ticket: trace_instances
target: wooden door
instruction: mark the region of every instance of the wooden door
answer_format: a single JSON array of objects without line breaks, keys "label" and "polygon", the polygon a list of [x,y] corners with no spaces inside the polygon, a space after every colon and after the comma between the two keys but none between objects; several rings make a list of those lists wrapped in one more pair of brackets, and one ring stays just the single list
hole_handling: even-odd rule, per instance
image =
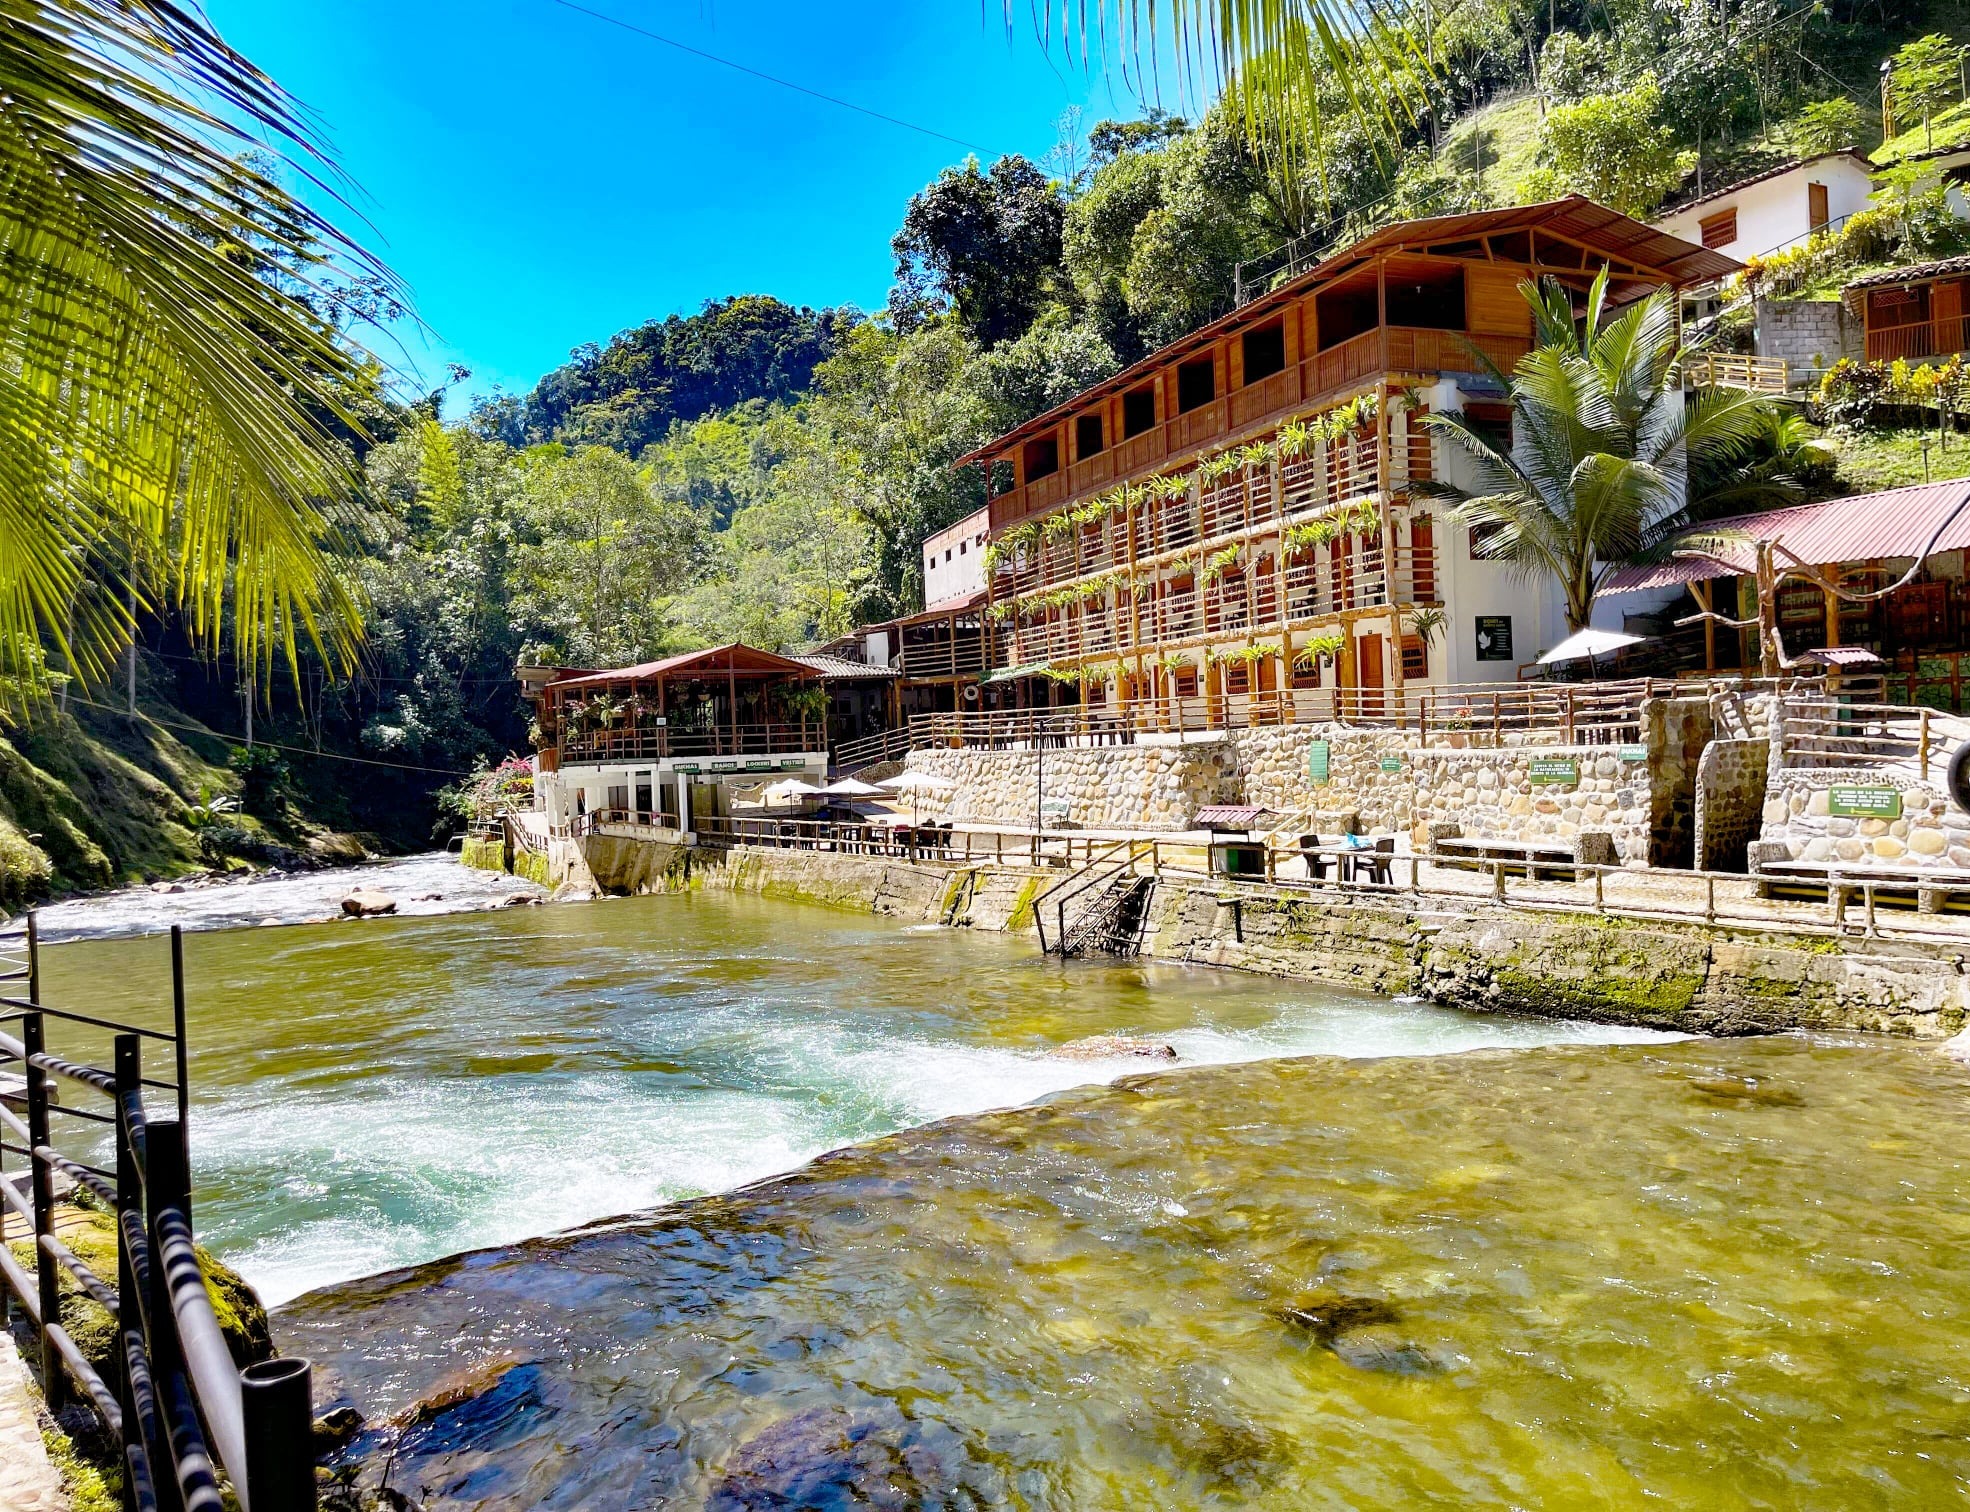
[{"label": "wooden door", "polygon": [[1932,351],[1936,354],[1951,354],[1964,350],[1965,342],[1962,293],[1964,288],[1960,280],[1934,284],[1931,295],[1931,313],[1935,333]]},{"label": "wooden door", "polygon": [[1383,641],[1379,632],[1359,636],[1356,641],[1356,696],[1360,717],[1379,718],[1383,712],[1382,690],[1384,685]]},{"label": "wooden door", "polygon": [[1814,231],[1819,231],[1828,225],[1830,218],[1828,187],[1823,183],[1813,182],[1808,184],[1809,208],[1809,228]]}]

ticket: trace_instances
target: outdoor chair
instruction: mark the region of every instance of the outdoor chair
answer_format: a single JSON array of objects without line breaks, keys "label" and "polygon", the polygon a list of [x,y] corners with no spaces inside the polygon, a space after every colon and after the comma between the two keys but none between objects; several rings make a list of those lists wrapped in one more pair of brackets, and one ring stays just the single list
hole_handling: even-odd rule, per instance
[{"label": "outdoor chair", "polygon": [[1313,834],[1304,834],[1299,837],[1298,844],[1307,869],[1308,880],[1321,881],[1325,879],[1331,858],[1320,851],[1320,836]]},{"label": "outdoor chair", "polygon": [[1357,881],[1365,880],[1377,885],[1388,885],[1391,881],[1394,841],[1393,835],[1376,839],[1372,849],[1363,849],[1344,858],[1347,879]]}]

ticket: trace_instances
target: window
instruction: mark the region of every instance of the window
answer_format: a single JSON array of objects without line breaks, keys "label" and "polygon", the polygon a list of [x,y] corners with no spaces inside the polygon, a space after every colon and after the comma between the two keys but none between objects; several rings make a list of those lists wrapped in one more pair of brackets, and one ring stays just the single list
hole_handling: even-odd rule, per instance
[{"label": "window", "polygon": [[1321,664],[1319,658],[1303,654],[1295,661],[1290,678],[1290,686],[1295,689],[1316,689],[1322,687],[1321,674]]},{"label": "window", "polygon": [[1215,369],[1213,359],[1205,357],[1180,364],[1177,369],[1178,413],[1186,413],[1212,402],[1215,397]]},{"label": "window", "polygon": [[1735,207],[1702,218],[1699,223],[1700,243],[1706,248],[1715,249],[1733,242],[1737,239],[1737,220]]},{"label": "window", "polygon": [[953,559],[953,553],[951,549],[947,548],[944,553],[944,563],[949,564]]},{"label": "window", "polygon": [[1428,647],[1421,637],[1411,634],[1402,637],[1402,653],[1403,675],[1406,680],[1426,680],[1429,675]]},{"label": "window", "polygon": [[1239,695],[1248,694],[1251,690],[1251,668],[1249,664],[1240,662],[1226,664],[1225,673],[1225,692],[1229,695]]},{"label": "window", "polygon": [[1098,454],[1104,450],[1104,426],[1101,414],[1078,416],[1075,423],[1075,460],[1082,460]]},{"label": "window", "polygon": [[1466,404],[1463,412],[1466,422],[1475,433],[1501,452],[1509,452],[1512,445],[1512,409],[1509,404],[1492,402],[1471,402]]},{"label": "window", "polygon": [[[957,550],[959,556],[966,554],[967,548],[967,543],[961,540],[958,545]],[[947,551],[947,561],[949,556]]]},{"label": "window", "polygon": [[1174,694],[1179,697],[1195,697],[1198,690],[1198,674],[1195,666],[1176,669],[1173,675],[1172,686]]},{"label": "window", "polygon": [[1029,482],[1052,475],[1059,470],[1059,451],[1057,438],[1048,436],[1027,442],[1022,455],[1022,469],[1024,480]]},{"label": "window", "polygon": [[1125,438],[1131,438],[1153,428],[1156,423],[1154,390],[1152,385],[1145,385],[1125,394],[1123,400],[1123,430]]},{"label": "window", "polygon": [[1243,333],[1243,377],[1246,384],[1252,384],[1283,370],[1286,364],[1283,322],[1275,322],[1267,326]]},{"label": "window", "polygon": [[1471,526],[1469,536],[1469,548],[1471,557],[1475,560],[1489,560],[1490,543],[1506,527],[1501,523],[1491,523]]}]

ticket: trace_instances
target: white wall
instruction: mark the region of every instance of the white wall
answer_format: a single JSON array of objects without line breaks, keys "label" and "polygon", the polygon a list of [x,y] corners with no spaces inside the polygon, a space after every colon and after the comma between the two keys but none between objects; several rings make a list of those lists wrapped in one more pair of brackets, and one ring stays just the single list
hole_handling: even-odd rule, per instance
[{"label": "white wall", "polygon": [[[1550,579],[1528,582],[1507,564],[1472,558],[1470,551],[1470,527],[1451,517],[1448,506],[1432,506],[1436,517],[1435,539],[1448,625],[1432,657],[1433,671],[1440,656],[1444,681],[1455,683],[1516,681],[1520,664],[1528,663],[1566,636],[1564,602],[1558,584]],[[1441,436],[1432,439],[1434,475],[1468,489],[1477,483],[1472,463],[1462,450]],[[1512,648],[1509,660],[1479,660],[1477,638],[1481,619],[1504,618],[1510,621]],[[1444,380],[1429,390],[1429,407],[1437,413],[1462,411],[1464,398],[1455,384]]]},{"label": "white wall", "polygon": [[1827,185],[1829,223],[1836,223],[1869,205],[1873,185],[1866,169],[1853,156],[1841,154],[1816,159],[1776,176],[1678,210],[1653,222],[1655,228],[1693,243],[1701,244],[1700,222],[1730,209],[1737,209],[1736,238],[1713,249],[1739,259],[1767,254],[1805,239],[1812,231],[1808,185],[1816,181]]},{"label": "white wall", "polygon": [[929,608],[983,591],[985,586],[984,548],[988,531],[989,511],[982,509],[929,538],[924,543],[925,604]]}]

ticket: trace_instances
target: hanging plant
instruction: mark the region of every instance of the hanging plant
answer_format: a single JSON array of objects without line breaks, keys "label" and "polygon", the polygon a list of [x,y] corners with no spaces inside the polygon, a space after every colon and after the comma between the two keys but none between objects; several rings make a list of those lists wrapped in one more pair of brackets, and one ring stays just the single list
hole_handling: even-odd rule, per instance
[{"label": "hanging plant", "polygon": [[1227,451],[1218,453],[1200,462],[1196,470],[1196,474],[1200,482],[1208,487],[1241,470],[1242,464],[1236,453]]},{"label": "hanging plant", "polygon": [[1043,538],[1048,541],[1052,541],[1066,534],[1074,528],[1075,523],[1071,512],[1063,511],[1047,517],[1042,527]]},{"label": "hanging plant", "polygon": [[1356,503],[1349,512],[1348,528],[1367,539],[1378,538],[1382,531],[1383,522],[1380,510],[1372,501],[1365,498]]},{"label": "hanging plant", "polygon": [[1315,447],[1321,438],[1313,426],[1301,420],[1294,420],[1281,427],[1275,442],[1275,453],[1281,461],[1296,459],[1305,455]]},{"label": "hanging plant", "polygon": [[1199,580],[1201,585],[1208,585],[1218,580],[1224,572],[1236,564],[1242,548],[1236,543],[1213,554],[1204,564]]},{"label": "hanging plant", "polygon": [[1332,665],[1345,651],[1345,638],[1338,633],[1311,638],[1305,642],[1293,660],[1296,668],[1309,670],[1319,665]]},{"label": "hanging plant", "polygon": [[1447,611],[1440,605],[1427,605],[1410,611],[1408,617],[1411,628],[1426,647],[1433,647],[1449,625]]},{"label": "hanging plant", "polygon": [[1237,455],[1240,466],[1247,471],[1263,471],[1269,469],[1276,456],[1276,449],[1266,442],[1253,442],[1239,449]]},{"label": "hanging plant", "polygon": [[1158,659],[1154,664],[1167,672],[1173,673],[1188,670],[1195,670],[1195,663],[1190,657],[1180,653],[1169,653]]},{"label": "hanging plant", "polygon": [[1187,496],[1191,490],[1192,480],[1189,474],[1165,475],[1154,480],[1149,486],[1154,489],[1157,497],[1166,502],[1175,502]]}]

